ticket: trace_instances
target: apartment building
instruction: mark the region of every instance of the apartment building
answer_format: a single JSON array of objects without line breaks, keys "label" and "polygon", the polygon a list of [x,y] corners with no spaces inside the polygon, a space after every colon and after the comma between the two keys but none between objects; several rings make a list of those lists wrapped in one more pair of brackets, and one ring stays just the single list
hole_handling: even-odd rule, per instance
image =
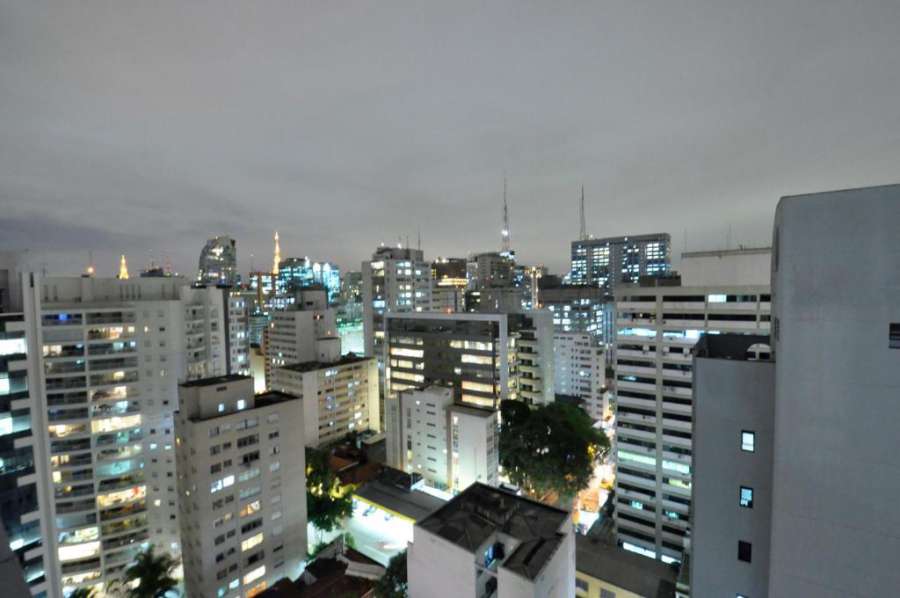
[{"label": "apartment building", "polygon": [[[668,563],[681,561],[689,538],[691,505],[693,417],[693,382],[691,350],[702,334],[768,334],[770,322],[770,286],[760,279],[757,284],[716,286],[693,286],[714,281],[701,277],[684,281],[692,286],[678,286],[679,278],[644,279],[644,285],[621,286],[615,295],[617,316],[615,346],[616,456],[617,465],[615,519],[618,538],[625,548]],[[748,254],[735,251],[723,257],[685,256],[684,261],[714,259],[768,262],[768,252]]]},{"label": "apartment building", "polygon": [[312,288],[297,291],[292,305],[285,309],[272,312],[269,324],[264,334],[264,353],[266,357],[266,388],[273,388],[274,370],[285,365],[312,362],[329,362],[337,359],[341,355],[340,338],[337,328],[336,310],[328,305],[327,294],[324,289]]},{"label": "apartment building", "polygon": [[575,595],[575,541],[571,517],[568,512],[480,483],[474,483],[431,515],[415,523],[407,557],[409,592],[410,598],[455,598],[459,597],[486,598],[493,596],[500,598],[569,598]]},{"label": "apartment building", "polygon": [[446,491],[458,493],[477,481],[494,486],[498,485],[499,447],[496,410],[455,404],[452,387],[434,385],[423,389],[399,391],[396,398],[387,398],[385,405],[385,425],[387,464],[397,469],[421,475],[428,485]]},{"label": "apartment building", "polygon": [[502,399],[520,399],[536,405],[553,401],[553,362],[552,323],[548,312],[534,311],[520,314],[488,313],[419,313],[387,314],[385,318],[385,382],[387,397],[394,397],[399,390],[413,389],[435,383],[450,384],[459,403],[496,409]]},{"label": "apartment building", "polygon": [[48,595],[57,596],[79,587],[92,587],[117,580],[143,544],[150,542],[178,557],[180,550],[175,479],[173,413],[177,406],[177,382],[226,372],[223,294],[216,289],[193,288],[181,277],[156,277],[125,279],[46,277],[28,273],[24,291],[25,337],[35,339],[35,350],[27,355],[29,372],[35,372],[30,390],[32,430],[41,434],[35,441],[43,457],[35,465],[37,479],[45,485],[48,504],[40,509],[46,536],[44,568]]},{"label": "apartment building", "polygon": [[606,383],[606,350],[598,345],[595,338],[587,333],[562,333],[556,332],[553,336],[554,360],[554,394],[578,397],[583,400],[584,409],[593,420],[601,421],[609,405]]},{"label": "apartment building", "polygon": [[294,578],[300,574],[307,549],[307,529],[303,411],[301,401],[291,395],[270,391],[255,396],[250,376],[227,375],[187,382],[179,386],[180,406],[176,419],[176,447],[182,551],[186,593],[193,598],[252,598],[285,577]]},{"label": "apartment building", "polygon": [[296,396],[302,403],[305,445],[314,448],[327,445],[344,437],[349,433],[370,430],[380,431],[377,363],[374,358],[348,354],[334,361],[326,362],[315,361],[286,365],[273,370],[272,389]]}]

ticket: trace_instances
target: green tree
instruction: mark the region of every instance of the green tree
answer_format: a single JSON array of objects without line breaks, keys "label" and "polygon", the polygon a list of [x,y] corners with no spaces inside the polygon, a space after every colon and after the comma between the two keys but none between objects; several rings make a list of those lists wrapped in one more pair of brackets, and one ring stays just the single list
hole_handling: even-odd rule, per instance
[{"label": "green tree", "polygon": [[[148,549],[138,554],[137,558],[125,571],[124,579],[126,588],[125,595],[129,598],[163,598],[177,588],[177,582],[172,575],[178,564],[176,560],[165,553],[155,554],[152,544]],[[140,580],[136,587],[130,587],[135,580]]]},{"label": "green tree", "polygon": [[342,486],[340,480],[328,466],[328,457],[327,453],[306,447],[306,478],[308,521],[321,531],[328,532],[332,531],[341,525],[341,521],[352,514],[352,488]]},{"label": "green tree", "polygon": [[385,573],[378,581],[374,588],[374,596],[377,598],[406,598],[408,594],[407,567],[407,551],[405,550],[391,558]]},{"label": "green tree", "polygon": [[561,403],[554,403],[533,408],[519,401],[505,400],[501,404],[500,462],[510,480],[532,496],[543,500],[555,494],[561,505],[589,485],[597,461],[609,451],[609,440],[602,432],[595,429],[586,413],[578,407]]}]

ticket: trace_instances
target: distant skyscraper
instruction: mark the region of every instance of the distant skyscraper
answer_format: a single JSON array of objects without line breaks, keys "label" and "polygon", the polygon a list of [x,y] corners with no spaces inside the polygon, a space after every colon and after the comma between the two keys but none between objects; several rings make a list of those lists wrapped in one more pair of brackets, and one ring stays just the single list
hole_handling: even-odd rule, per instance
[{"label": "distant skyscraper", "polygon": [[208,240],[200,253],[197,280],[201,284],[234,286],[238,281],[236,243],[230,236],[218,236]]},{"label": "distant skyscraper", "polygon": [[613,294],[621,283],[637,283],[641,276],[665,274],[670,268],[670,236],[666,233],[571,241],[571,269],[569,282],[574,285],[596,286],[602,289],[608,294]]},{"label": "distant skyscraper", "polygon": [[316,285],[322,285],[327,291],[329,303],[334,304],[338,302],[341,290],[341,279],[339,266],[329,262],[313,262],[309,258],[305,258],[286,258],[280,261],[277,282],[277,288],[280,293],[289,294],[296,290]]}]

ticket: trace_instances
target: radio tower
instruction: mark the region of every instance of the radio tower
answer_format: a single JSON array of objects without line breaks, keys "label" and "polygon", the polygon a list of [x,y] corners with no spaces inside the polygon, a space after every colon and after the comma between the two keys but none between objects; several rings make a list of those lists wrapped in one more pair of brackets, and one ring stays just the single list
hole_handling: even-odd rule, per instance
[{"label": "radio tower", "polygon": [[503,227],[501,233],[501,237],[502,241],[501,246],[502,252],[506,253],[510,253],[510,235],[508,210],[507,193],[507,181],[504,175],[503,198]]},{"label": "radio tower", "polygon": [[581,188],[580,209],[580,240],[584,241],[588,238],[586,229],[585,208],[584,187],[583,184]]}]

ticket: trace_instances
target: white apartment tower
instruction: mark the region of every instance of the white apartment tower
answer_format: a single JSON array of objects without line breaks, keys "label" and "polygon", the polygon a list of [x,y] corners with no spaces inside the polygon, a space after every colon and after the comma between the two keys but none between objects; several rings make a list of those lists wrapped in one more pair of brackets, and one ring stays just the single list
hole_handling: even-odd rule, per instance
[{"label": "white apartment tower", "polygon": [[[692,477],[693,400],[692,349],[702,334],[740,333],[766,335],[770,324],[770,292],[765,273],[770,254],[768,250],[734,250],[683,255],[683,261],[688,272],[699,272],[682,281],[692,286],[673,286],[679,279],[670,277],[650,280],[651,286],[620,286],[615,294],[617,314],[615,348],[616,460],[617,464],[615,518],[617,537],[625,548],[667,562],[681,561],[689,539]],[[732,261],[733,267],[722,268],[724,272],[753,271],[753,264],[759,265],[757,278],[745,278],[748,284],[736,285],[734,280],[726,280],[719,284],[705,274],[718,272],[713,266],[722,260]]]},{"label": "white apartment tower", "polygon": [[336,310],[328,306],[327,293],[324,289],[304,289],[296,292],[295,302],[285,310],[273,311],[270,323],[264,334],[264,344],[266,383],[267,388],[273,388],[274,370],[285,365],[312,362],[330,362],[339,358],[341,353],[341,344],[336,322]]},{"label": "white apartment tower", "polygon": [[601,421],[608,406],[606,383],[606,350],[598,344],[594,336],[588,333],[574,332],[556,332],[553,337],[554,359],[554,390],[556,394],[578,397],[584,401],[584,409],[594,421]]},{"label": "white apartment tower", "polygon": [[490,598],[569,598],[575,595],[575,541],[571,517],[568,512],[476,482],[426,518],[416,523],[413,529],[413,540],[408,549],[408,586],[410,598]]},{"label": "white apartment tower", "polygon": [[286,365],[273,370],[272,388],[298,397],[302,403],[305,445],[309,447],[316,448],[339,440],[349,433],[381,429],[379,414],[378,373],[375,359],[348,354],[334,361],[326,362],[315,361]]},{"label": "white apartment tower", "polygon": [[47,506],[40,509],[47,538],[44,565],[48,596],[58,596],[77,587],[91,587],[118,579],[137,552],[150,542],[178,557],[180,550],[175,479],[173,413],[177,406],[177,385],[180,381],[226,373],[223,295],[215,289],[190,288],[181,277],[117,279],[48,277],[26,274],[24,301],[26,336],[34,341],[34,350],[28,356],[31,387],[31,427],[35,432],[36,476],[46,488]]},{"label": "white apartment tower", "polygon": [[188,382],[180,386],[180,408],[176,417],[176,446],[182,550],[187,595],[193,598],[252,598],[285,577],[296,578],[300,573],[307,549],[305,467],[302,404],[296,397],[271,390],[254,396],[252,377],[229,375]]},{"label": "white apartment tower", "polygon": [[494,486],[498,484],[499,458],[497,424],[497,412],[492,409],[478,408],[454,403],[452,387],[434,385],[423,389],[400,391],[396,398],[388,398],[385,403],[385,426],[387,462],[391,467],[422,476],[428,485],[443,490],[458,493],[477,481]]}]

